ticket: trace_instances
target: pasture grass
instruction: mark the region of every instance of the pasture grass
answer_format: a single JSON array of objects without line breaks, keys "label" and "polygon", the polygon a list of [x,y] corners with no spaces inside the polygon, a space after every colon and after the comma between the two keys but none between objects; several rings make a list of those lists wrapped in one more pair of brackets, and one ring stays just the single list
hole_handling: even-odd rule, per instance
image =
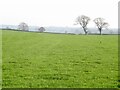
[{"label": "pasture grass", "polygon": [[2,76],[3,81],[2,86],[4,88],[118,88],[118,36],[116,35],[76,35],[58,34],[40,33],[22,32],[3,30],[2,35],[2,46],[3,44],[2,50],[3,54],[2,59],[3,61],[2,66],[3,74],[2,72],[3,78]]}]

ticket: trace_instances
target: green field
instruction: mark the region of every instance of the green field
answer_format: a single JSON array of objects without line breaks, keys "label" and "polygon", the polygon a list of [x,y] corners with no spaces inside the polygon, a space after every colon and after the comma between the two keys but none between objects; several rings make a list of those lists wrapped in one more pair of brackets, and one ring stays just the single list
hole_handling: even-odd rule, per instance
[{"label": "green field", "polygon": [[57,34],[41,33],[25,32],[15,31],[11,31],[3,30],[2,35],[2,46],[3,44],[2,51],[2,63],[3,61],[2,68],[3,72],[2,74],[3,82],[2,84],[3,88],[117,88],[118,86],[118,36],[116,35],[79,35]]}]

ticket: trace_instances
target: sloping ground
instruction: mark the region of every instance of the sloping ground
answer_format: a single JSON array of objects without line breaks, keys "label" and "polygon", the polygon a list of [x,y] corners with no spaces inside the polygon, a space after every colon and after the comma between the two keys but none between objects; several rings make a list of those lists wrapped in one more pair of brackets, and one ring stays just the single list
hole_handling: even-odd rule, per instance
[{"label": "sloping ground", "polygon": [[118,86],[118,39],[117,35],[101,35],[103,36],[97,35],[72,35],[58,34],[36,33],[25,32],[9,31],[5,30],[7,31],[3,31],[3,49],[3,53],[2,60],[3,58],[3,63],[2,67],[3,71],[2,76],[3,74],[3,88],[99,88],[97,87],[104,88],[117,88]]}]

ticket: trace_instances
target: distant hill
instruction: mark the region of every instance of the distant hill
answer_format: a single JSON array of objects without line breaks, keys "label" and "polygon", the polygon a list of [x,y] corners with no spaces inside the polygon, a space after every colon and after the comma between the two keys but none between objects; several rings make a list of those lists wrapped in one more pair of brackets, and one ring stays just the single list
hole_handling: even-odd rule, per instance
[{"label": "distant hill", "polygon": [[[80,28],[76,27],[56,27],[52,26],[50,27],[43,27],[45,28],[45,32],[59,33],[67,33],[80,34],[84,34],[84,32],[80,26]],[[116,29],[113,28],[111,28],[107,30],[103,30],[102,33],[105,34],[118,34],[118,29],[114,28]],[[16,25],[0,25],[0,29],[18,29],[18,26]],[[97,28],[88,28],[88,32],[91,34],[99,34],[99,32]],[[36,26],[29,26],[29,31],[38,31],[38,28],[40,27]]]}]

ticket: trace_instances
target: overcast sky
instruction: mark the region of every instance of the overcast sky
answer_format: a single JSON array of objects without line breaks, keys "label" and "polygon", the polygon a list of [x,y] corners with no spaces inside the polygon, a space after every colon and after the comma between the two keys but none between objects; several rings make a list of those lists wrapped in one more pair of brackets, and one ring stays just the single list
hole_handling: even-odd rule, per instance
[{"label": "overcast sky", "polygon": [[77,27],[74,25],[76,17],[80,15],[85,15],[90,17],[91,19],[91,21],[88,26],[91,27],[95,27],[93,20],[94,18],[99,17],[105,18],[108,23],[109,23],[111,28],[117,28],[118,26],[118,1],[120,0],[0,0],[0,12],[1,10],[0,17],[0,24],[6,24],[17,25],[21,22],[25,22],[29,25],[38,26],[58,26],[73,27]]}]

